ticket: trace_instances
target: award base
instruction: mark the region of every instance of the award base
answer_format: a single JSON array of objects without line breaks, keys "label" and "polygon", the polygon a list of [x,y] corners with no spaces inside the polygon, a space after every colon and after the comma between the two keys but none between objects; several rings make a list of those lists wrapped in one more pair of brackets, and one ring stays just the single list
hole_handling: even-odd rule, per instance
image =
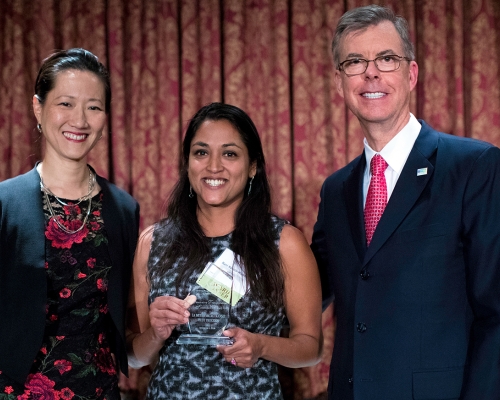
[{"label": "award base", "polygon": [[235,342],[231,337],[223,336],[218,336],[195,334],[183,334],[176,339],[176,344],[187,344],[206,345],[210,346],[217,345],[231,345]]}]

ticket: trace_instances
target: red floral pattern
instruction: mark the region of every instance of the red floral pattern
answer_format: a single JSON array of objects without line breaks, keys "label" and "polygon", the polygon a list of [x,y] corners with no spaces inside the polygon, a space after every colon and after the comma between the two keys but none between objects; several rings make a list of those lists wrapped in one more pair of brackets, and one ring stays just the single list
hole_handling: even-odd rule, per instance
[{"label": "red floral pattern", "polygon": [[54,365],[58,370],[61,375],[62,375],[66,372],[70,371],[72,367],[72,363],[70,361],[66,360],[56,360],[54,363]]},{"label": "red floral pattern", "polygon": [[[107,303],[108,277],[111,266],[107,245],[107,239],[100,210],[103,195],[98,195],[92,201],[92,209],[87,224],[80,232],[70,235],[60,229],[51,217],[46,204],[44,206],[47,224],[45,233],[46,239],[46,268],[48,291],[46,310],[46,328],[42,344],[23,388],[0,373],[0,400],[68,400],[73,399],[84,400],[99,399],[120,400],[117,372],[108,339],[112,323],[109,316]],[[73,230],[77,227],[81,217],[78,213],[86,213],[87,202],[74,205],[63,206],[50,196],[53,208],[62,224]]]},{"label": "red floral pattern", "polygon": [[73,398],[74,397],[74,393],[69,388],[65,388],[60,391],[60,399],[65,400],[69,400]]},{"label": "red floral pattern", "polygon": [[[75,243],[82,243],[83,239],[87,236],[89,230],[87,226],[86,226],[81,230],[73,234],[68,234],[60,229],[53,217],[49,221],[45,234],[46,238],[52,241],[52,246],[56,248],[70,248]],[[78,220],[64,220],[58,215],[58,221],[69,230],[74,231],[80,228],[82,221]]]},{"label": "red floral pattern", "polygon": [[39,373],[28,375],[26,383],[26,390],[25,394],[37,399],[42,400],[56,400],[60,399],[58,391],[54,390],[55,382],[51,380],[44,375]]},{"label": "red floral pattern", "polygon": [[69,298],[71,294],[71,290],[67,288],[63,288],[59,293],[60,297],[63,298]]},{"label": "red floral pattern", "polygon": [[70,216],[76,216],[80,214],[81,214],[81,210],[79,206],[71,203],[70,201],[68,204],[69,205],[63,206],[64,214]]},{"label": "red floral pattern", "polygon": [[108,284],[106,280],[104,279],[98,279],[97,281],[97,285],[98,289],[104,292],[107,291]]},{"label": "red floral pattern", "polygon": [[116,375],[116,371],[111,353],[108,349],[100,348],[95,355],[96,364],[101,371],[106,373],[110,375]]}]

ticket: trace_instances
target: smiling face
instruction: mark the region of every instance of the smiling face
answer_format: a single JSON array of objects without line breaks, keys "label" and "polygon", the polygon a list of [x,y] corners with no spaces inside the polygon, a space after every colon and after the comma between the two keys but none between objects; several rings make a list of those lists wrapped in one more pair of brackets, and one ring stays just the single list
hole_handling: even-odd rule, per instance
[{"label": "smiling face", "polygon": [[50,157],[63,161],[69,160],[76,161],[85,161],[89,152],[101,137],[107,126],[107,116],[105,110],[105,91],[103,83],[96,75],[91,72],[70,69],[62,71],[58,74],[53,88],[47,95],[45,101],[42,105],[36,96],[32,97],[35,116],[41,125],[43,134],[46,140],[45,158]]},{"label": "smiling face", "polygon": [[256,172],[256,164],[250,162],[248,150],[239,133],[228,120],[207,120],[200,125],[191,143],[188,164],[188,177],[193,190],[197,195],[198,206],[203,210],[209,207],[229,207],[233,213],[243,200],[245,188],[249,178],[253,177]]},{"label": "smiling face", "polygon": [[[399,132],[407,122],[409,117],[410,92],[416,86],[418,71],[418,67],[414,60],[409,62],[402,60],[398,70],[390,72],[380,72],[371,61],[365,73],[349,77],[340,71],[335,70],[335,80],[338,92],[344,99],[349,109],[355,114],[365,131],[381,128],[393,136]],[[360,58],[372,60],[379,56],[390,54],[405,56],[401,39],[392,23],[388,20],[360,31],[351,32],[340,42],[340,61],[353,58]]]}]

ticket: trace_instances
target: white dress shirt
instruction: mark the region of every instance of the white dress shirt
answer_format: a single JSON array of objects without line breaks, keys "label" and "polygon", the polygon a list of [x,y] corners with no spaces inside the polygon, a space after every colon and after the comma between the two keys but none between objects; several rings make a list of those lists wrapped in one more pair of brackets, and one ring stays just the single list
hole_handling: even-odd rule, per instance
[{"label": "white dress shirt", "polygon": [[368,144],[366,137],[364,140],[364,146],[366,161],[366,167],[363,180],[363,207],[364,207],[371,178],[370,167],[371,158],[376,154],[380,154],[387,163],[388,167],[385,171],[385,175],[387,187],[387,200],[388,202],[408,157],[421,129],[421,125],[411,112],[409,121],[401,131],[388,142],[380,152],[375,152]]}]

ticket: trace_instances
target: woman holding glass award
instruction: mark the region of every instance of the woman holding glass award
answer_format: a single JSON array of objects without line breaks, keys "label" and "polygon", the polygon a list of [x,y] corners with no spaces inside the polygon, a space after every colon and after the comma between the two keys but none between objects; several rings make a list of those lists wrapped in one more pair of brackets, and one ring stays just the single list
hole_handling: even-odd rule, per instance
[{"label": "woman holding glass award", "polygon": [[[170,198],[166,218],[144,231],[140,238],[134,265],[134,274],[129,311],[129,364],[135,368],[157,362],[148,389],[147,399],[184,399],[194,397],[211,399],[282,399],[276,364],[291,367],[303,367],[318,363],[321,350],[321,288],[315,260],[303,235],[295,228],[270,213],[270,193],[262,147],[256,128],[246,113],[234,106],[214,102],[200,109],[190,121],[183,144],[183,164],[178,182]],[[278,337],[287,320],[290,328],[289,338]]]}]

